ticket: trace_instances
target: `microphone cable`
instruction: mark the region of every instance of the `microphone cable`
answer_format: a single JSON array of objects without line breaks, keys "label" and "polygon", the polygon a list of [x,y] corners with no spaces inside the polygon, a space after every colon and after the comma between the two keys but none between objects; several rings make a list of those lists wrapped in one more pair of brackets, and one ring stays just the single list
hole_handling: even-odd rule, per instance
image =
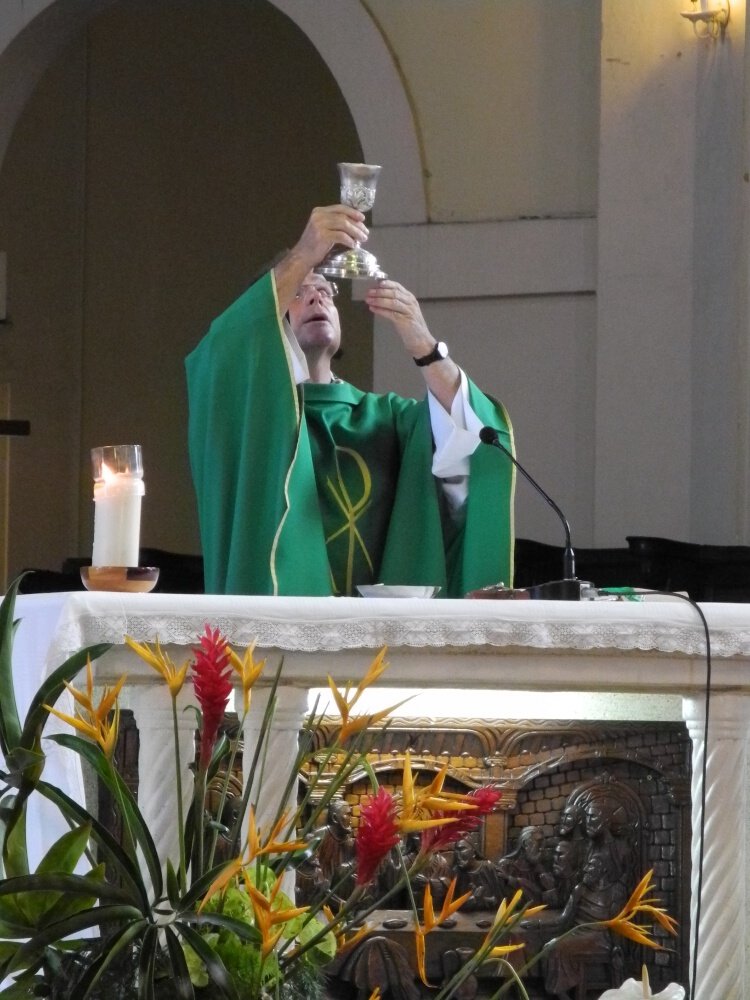
[{"label": "microphone cable", "polygon": [[[704,631],[706,672],[705,679],[705,697],[703,743],[703,758],[701,768],[701,776],[702,784],[700,800],[701,811],[699,829],[698,860],[694,927],[692,928],[693,950],[691,965],[688,1000],[695,1000],[697,984],[697,965],[700,929],[704,867],[705,833],[707,794],[707,770],[711,688],[712,688],[712,660],[710,634],[708,623],[704,613],[697,602],[688,596],[674,591],[637,589],[634,593],[635,597],[650,595],[676,597],[692,606],[700,619]],[[603,587],[597,589],[600,593],[621,596],[626,588],[611,588]]]}]

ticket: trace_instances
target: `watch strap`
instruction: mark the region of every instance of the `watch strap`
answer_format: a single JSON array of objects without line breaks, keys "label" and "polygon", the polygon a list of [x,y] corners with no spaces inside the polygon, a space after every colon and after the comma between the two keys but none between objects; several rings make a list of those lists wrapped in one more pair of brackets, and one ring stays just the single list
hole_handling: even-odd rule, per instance
[{"label": "watch strap", "polygon": [[426,355],[414,359],[415,363],[418,367],[425,367],[437,361],[442,360],[448,357],[448,349],[446,344],[442,342],[437,342],[431,351]]}]

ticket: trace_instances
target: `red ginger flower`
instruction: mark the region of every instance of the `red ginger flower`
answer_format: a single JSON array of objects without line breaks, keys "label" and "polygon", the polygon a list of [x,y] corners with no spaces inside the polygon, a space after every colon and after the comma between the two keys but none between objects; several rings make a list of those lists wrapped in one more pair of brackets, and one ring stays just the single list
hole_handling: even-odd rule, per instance
[{"label": "red ginger flower", "polygon": [[396,806],[392,795],[383,788],[379,788],[376,794],[363,801],[356,839],[357,871],[356,881],[358,885],[365,885],[371,881],[380,863],[399,841],[399,830],[396,812]]},{"label": "red ginger flower", "polygon": [[200,768],[205,770],[210,762],[219,727],[223,719],[232,690],[230,656],[227,641],[221,634],[218,628],[212,631],[207,623],[204,634],[200,637],[200,647],[193,649],[195,656],[192,666],[194,690],[200,706],[203,718],[202,723],[199,762]]},{"label": "red ginger flower", "polygon": [[482,817],[492,812],[497,802],[501,797],[501,792],[496,788],[485,786],[474,790],[464,797],[465,801],[475,806],[473,810],[456,813],[435,813],[435,817],[454,817],[454,822],[429,828],[422,831],[420,843],[420,853],[426,853],[442,849],[456,842],[479,827]]}]

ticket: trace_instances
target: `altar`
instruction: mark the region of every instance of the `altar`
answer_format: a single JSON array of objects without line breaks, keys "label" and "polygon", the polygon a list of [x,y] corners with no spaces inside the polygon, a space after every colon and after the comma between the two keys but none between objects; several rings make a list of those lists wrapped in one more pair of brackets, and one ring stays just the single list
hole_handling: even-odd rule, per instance
[{"label": "altar", "polygon": [[[709,603],[701,606],[708,623],[712,658],[707,742],[706,738],[707,642],[701,617],[687,602],[586,602],[365,600],[342,598],[288,598],[90,593],[24,596],[18,599],[15,616],[22,620],[14,652],[15,676],[33,690],[41,677],[81,647],[99,642],[113,643],[113,649],[95,663],[97,680],[110,682],[128,672],[130,701],[141,736],[141,802],[154,821],[158,841],[159,816],[168,816],[175,796],[169,768],[159,762],[171,749],[164,735],[172,724],[168,692],[158,676],[124,647],[123,636],[170,646],[173,658],[181,663],[205,626],[219,627],[236,649],[256,641],[257,654],[284,663],[269,759],[280,775],[287,774],[294,756],[296,734],[308,705],[308,690],[324,685],[327,674],[342,684],[362,678],[375,652],[387,644],[390,666],[381,686],[478,692],[476,716],[481,717],[485,696],[495,691],[574,692],[582,703],[620,702],[634,718],[652,717],[659,697],[679,706],[693,742],[693,920],[697,911],[697,884],[702,828],[705,839],[696,1000],[743,1000],[750,985],[750,962],[745,931],[750,891],[747,861],[748,801],[747,744],[750,716],[750,606]],[[255,692],[253,713],[244,736],[251,743],[264,709],[263,688]],[[190,713],[184,713],[182,738],[187,749],[193,734]],[[706,764],[705,824],[700,822]]]}]

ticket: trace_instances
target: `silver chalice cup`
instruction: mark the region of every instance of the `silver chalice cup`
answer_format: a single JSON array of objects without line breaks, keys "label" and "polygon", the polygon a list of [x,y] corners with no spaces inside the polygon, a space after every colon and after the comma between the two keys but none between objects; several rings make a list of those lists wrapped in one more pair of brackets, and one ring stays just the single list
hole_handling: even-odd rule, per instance
[{"label": "silver chalice cup", "polygon": [[[387,276],[381,269],[374,255],[357,244],[352,248],[334,247],[320,264],[315,268],[315,272],[330,278],[343,279],[381,279]],[[378,177],[381,167],[377,165],[354,163],[338,163],[338,168],[341,182],[340,195],[342,204],[356,208],[364,213],[370,211],[374,204]]]}]

